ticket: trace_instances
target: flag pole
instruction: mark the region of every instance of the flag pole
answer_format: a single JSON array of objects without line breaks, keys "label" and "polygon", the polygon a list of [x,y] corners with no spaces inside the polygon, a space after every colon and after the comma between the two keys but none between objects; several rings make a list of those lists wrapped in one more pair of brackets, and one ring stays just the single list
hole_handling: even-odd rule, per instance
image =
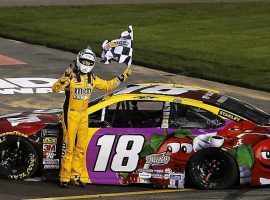
[{"label": "flag pole", "polygon": [[[129,25],[128,28],[130,29],[132,34],[131,35],[131,42],[133,42],[134,38],[133,37],[133,29],[132,25]],[[128,69],[131,69],[132,61],[133,56],[131,55],[131,59],[130,64],[128,62]],[[132,49],[132,53],[133,55],[133,47]],[[131,47],[134,45],[132,43]]]}]

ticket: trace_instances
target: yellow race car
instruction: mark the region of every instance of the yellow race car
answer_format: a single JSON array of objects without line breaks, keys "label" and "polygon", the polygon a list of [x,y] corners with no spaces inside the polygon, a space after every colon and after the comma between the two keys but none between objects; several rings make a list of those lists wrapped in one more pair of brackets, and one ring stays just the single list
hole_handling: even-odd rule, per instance
[{"label": "yellow race car", "polygon": [[[204,189],[222,189],[241,184],[259,185],[270,184],[270,126],[270,115],[252,105],[210,89],[173,84],[146,83],[132,85],[103,96],[89,103],[89,127],[86,158],[81,179],[87,183],[103,184],[127,185],[131,183],[143,183],[165,188],[181,188],[192,185]],[[22,179],[38,173],[45,179],[57,179],[62,152],[62,133],[60,115],[62,111],[56,110],[42,111],[3,116],[0,119],[0,173],[5,177],[12,179]]]}]

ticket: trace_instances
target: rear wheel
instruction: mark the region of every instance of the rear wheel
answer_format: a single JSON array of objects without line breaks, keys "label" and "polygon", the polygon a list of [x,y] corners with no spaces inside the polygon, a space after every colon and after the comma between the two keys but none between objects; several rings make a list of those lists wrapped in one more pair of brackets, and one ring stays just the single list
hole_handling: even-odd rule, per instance
[{"label": "rear wheel", "polygon": [[0,138],[0,172],[3,177],[10,179],[23,179],[32,176],[37,170],[39,162],[38,155],[33,145],[25,138],[20,136],[14,135],[8,135]]},{"label": "rear wheel", "polygon": [[219,148],[206,148],[208,149],[203,149],[197,152],[190,158],[188,166],[188,171],[190,180],[193,185],[201,189],[225,189],[231,187],[238,182],[239,175],[239,171],[238,166],[236,162],[232,156],[228,153]]}]

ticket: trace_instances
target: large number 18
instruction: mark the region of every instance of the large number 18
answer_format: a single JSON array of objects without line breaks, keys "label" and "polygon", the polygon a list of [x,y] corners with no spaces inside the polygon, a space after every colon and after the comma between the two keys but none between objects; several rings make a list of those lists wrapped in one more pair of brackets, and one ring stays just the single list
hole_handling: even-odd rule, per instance
[{"label": "large number 18", "polygon": [[[135,170],[137,166],[139,159],[139,155],[138,155],[141,151],[145,140],[143,136],[141,135],[123,135],[121,136],[120,136],[117,143],[116,144],[116,152],[112,158],[111,165],[111,170],[117,172],[131,172]],[[115,141],[116,135],[105,135],[101,137],[97,140],[97,145],[100,146],[99,152],[97,157],[94,169],[94,171],[98,172],[102,172],[106,171],[110,156],[112,152],[112,148]]]}]

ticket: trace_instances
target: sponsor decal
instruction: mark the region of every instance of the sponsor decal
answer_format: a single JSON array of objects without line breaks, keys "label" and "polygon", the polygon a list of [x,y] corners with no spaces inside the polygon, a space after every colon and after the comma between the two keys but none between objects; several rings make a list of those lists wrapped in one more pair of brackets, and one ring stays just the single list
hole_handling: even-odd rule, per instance
[{"label": "sponsor decal", "polygon": [[132,98],[141,100],[143,99],[144,100],[148,99],[146,100],[151,99],[155,98],[156,97],[148,96],[137,96]]},{"label": "sponsor decal", "polygon": [[159,179],[163,179],[163,174],[152,174],[152,178]]},{"label": "sponsor decal", "polygon": [[169,127],[169,123],[170,109],[171,107],[169,102],[165,102],[163,108],[163,116],[162,123],[161,127],[163,128],[167,128]]},{"label": "sponsor decal", "polygon": [[170,111],[170,107],[171,107],[169,102],[165,102],[164,105],[163,111],[165,112],[169,112]]},{"label": "sponsor decal", "polygon": [[153,169],[138,169],[139,174],[140,173],[144,172],[148,173],[152,173],[153,171]]},{"label": "sponsor decal", "polygon": [[211,98],[214,94],[215,93],[209,91],[203,95],[202,98],[202,99],[206,99],[207,100]]},{"label": "sponsor decal", "polygon": [[164,170],[155,170],[152,172],[162,174],[164,173]]},{"label": "sponsor decal", "polygon": [[34,110],[33,113],[40,114],[53,114],[60,113],[64,110],[62,109],[51,109],[47,110]]},{"label": "sponsor decal", "polygon": [[182,180],[182,178],[183,174],[182,174],[172,173],[174,174],[170,174],[169,178],[172,180]]},{"label": "sponsor decal", "polygon": [[219,103],[224,103],[228,98],[228,96],[222,96],[216,101]]},{"label": "sponsor decal", "polygon": [[12,78],[0,79],[0,95],[2,94],[7,95],[11,95],[19,93],[22,94],[38,94],[51,93],[52,91],[51,87],[57,80],[58,79],[50,78],[38,78],[34,77],[36,78]]},{"label": "sponsor decal", "polygon": [[34,154],[32,153],[30,154],[30,158],[29,167],[28,165],[26,172],[27,170],[27,175],[32,171],[34,166],[36,162],[36,159]]},{"label": "sponsor decal", "polygon": [[218,115],[231,119],[238,122],[242,120],[240,117],[236,116],[235,115],[230,113],[223,110],[219,110],[219,111]]},{"label": "sponsor decal", "polygon": [[152,166],[159,165],[164,165],[168,164],[168,163],[170,160],[170,156],[166,156],[165,153],[167,152],[163,152],[159,154],[155,154],[147,155],[146,158],[146,164],[151,164]]},{"label": "sponsor decal", "polygon": [[168,178],[169,180],[169,174],[164,174],[163,178],[167,180]]},{"label": "sponsor decal", "polygon": [[166,112],[168,111],[164,112],[163,113],[164,118],[165,116],[167,116],[165,117],[170,116],[170,112]]},{"label": "sponsor decal", "polygon": [[150,179],[151,177],[151,173],[141,172],[143,173],[139,173],[139,177],[143,179]]},{"label": "sponsor decal", "polygon": [[43,138],[48,137],[53,137],[57,138],[59,133],[59,130],[55,129],[42,129],[41,132],[41,134]]},{"label": "sponsor decal", "polygon": [[169,183],[168,188],[184,188],[185,173],[181,173],[178,172],[170,174],[170,185]]},{"label": "sponsor decal", "polygon": [[46,143],[53,144],[57,143],[57,138],[55,137],[47,137],[43,138],[43,143]]},{"label": "sponsor decal", "polygon": [[17,180],[18,179],[22,179],[27,176],[26,173],[23,172],[23,173],[16,175],[9,175],[8,177],[9,179],[13,179]]},{"label": "sponsor decal", "polygon": [[43,152],[43,156],[44,158],[48,158],[52,159],[56,157],[56,153],[54,152]]},{"label": "sponsor decal", "polygon": [[44,165],[44,169],[59,169],[59,165]]},{"label": "sponsor decal", "polygon": [[169,119],[163,119],[162,122],[161,128],[168,128],[169,126]]},{"label": "sponsor decal", "polygon": [[139,85],[136,85],[129,87],[119,91],[115,93],[115,95],[124,94],[130,94],[136,91],[137,92],[150,94],[169,95],[181,95],[188,92],[192,91],[196,91],[199,89],[191,88],[187,89],[185,88],[173,86],[165,85],[157,85],[151,86]]},{"label": "sponsor decal", "polygon": [[169,118],[169,114],[168,116],[165,116],[162,118],[168,120]]},{"label": "sponsor decal", "polygon": [[22,123],[26,123],[37,122],[41,121],[39,117],[37,117],[39,116],[35,114],[31,114],[23,117],[15,117],[7,118],[7,119],[11,124],[13,126],[17,126]]},{"label": "sponsor decal", "polygon": [[59,165],[59,159],[55,159],[45,158],[43,160],[43,164],[48,165]]},{"label": "sponsor decal", "polygon": [[[27,167],[26,172],[23,172],[19,174],[9,175],[8,178],[11,179],[22,179],[27,176],[31,173],[36,162],[37,161],[34,154],[32,153],[30,153],[29,156],[29,165]],[[15,172],[17,171],[13,172],[13,173],[17,173]]]},{"label": "sponsor decal", "polygon": [[56,145],[54,144],[43,144],[43,151],[50,152],[56,152]]},{"label": "sponsor decal", "polygon": [[29,137],[28,136],[21,133],[17,131],[12,131],[14,132],[7,132],[0,134],[0,138],[1,137],[8,135],[16,135],[21,136],[27,138],[25,137]]},{"label": "sponsor decal", "polygon": [[170,168],[166,168],[165,171],[165,173],[172,173],[172,169]]}]

